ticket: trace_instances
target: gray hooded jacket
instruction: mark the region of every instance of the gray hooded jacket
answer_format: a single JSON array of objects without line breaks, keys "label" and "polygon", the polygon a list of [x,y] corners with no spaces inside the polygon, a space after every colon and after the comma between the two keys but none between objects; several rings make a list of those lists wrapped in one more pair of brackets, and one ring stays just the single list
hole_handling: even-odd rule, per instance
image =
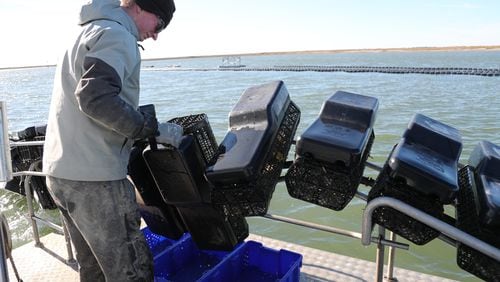
[{"label": "gray hooded jacket", "polygon": [[80,18],[81,32],[74,41],[74,45],[67,50],[57,68],[55,77],[44,148],[43,169],[46,174],[54,177],[80,181],[107,181],[125,179],[130,148],[133,139],[147,137],[156,132],[156,120],[149,116],[144,116],[137,110],[139,101],[139,87],[140,55],[137,44],[139,33],[134,22],[121,7],[119,0],[93,0],[81,8]]}]

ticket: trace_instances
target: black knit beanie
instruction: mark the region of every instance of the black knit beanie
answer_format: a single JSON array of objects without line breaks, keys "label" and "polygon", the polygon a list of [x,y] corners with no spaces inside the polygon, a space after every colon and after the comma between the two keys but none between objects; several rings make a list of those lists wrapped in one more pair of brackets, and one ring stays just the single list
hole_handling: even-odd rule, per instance
[{"label": "black knit beanie", "polygon": [[167,26],[172,18],[175,11],[175,5],[173,0],[135,0],[136,4],[142,9],[148,12],[153,13],[161,17]]}]

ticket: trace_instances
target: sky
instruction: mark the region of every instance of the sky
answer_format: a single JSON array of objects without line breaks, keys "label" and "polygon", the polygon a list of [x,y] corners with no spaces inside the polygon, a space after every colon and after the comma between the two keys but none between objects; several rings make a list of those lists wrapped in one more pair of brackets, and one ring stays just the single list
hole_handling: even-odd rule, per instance
[{"label": "sky", "polygon": [[[186,56],[216,55],[287,51],[422,47],[469,46],[500,45],[500,0],[308,0],[176,0],[177,10],[171,23],[159,36],[157,41],[147,40],[142,44],[145,48],[142,58],[162,58]],[[86,1],[78,0],[28,0],[16,1],[0,0],[0,67],[55,64],[61,56],[73,33],[78,31],[77,19],[80,5]]]}]

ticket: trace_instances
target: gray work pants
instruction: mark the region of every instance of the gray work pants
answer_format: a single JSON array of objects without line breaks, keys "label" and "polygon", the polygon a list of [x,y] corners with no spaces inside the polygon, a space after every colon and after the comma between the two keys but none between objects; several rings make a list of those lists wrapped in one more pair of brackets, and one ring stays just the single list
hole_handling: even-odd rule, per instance
[{"label": "gray work pants", "polygon": [[79,264],[80,281],[153,281],[153,271],[152,256],[144,237],[140,229],[140,216],[135,198],[135,193],[132,185],[127,179],[115,181],[74,181],[51,177],[46,177],[47,186],[55,202],[62,213],[75,249],[76,257]]}]

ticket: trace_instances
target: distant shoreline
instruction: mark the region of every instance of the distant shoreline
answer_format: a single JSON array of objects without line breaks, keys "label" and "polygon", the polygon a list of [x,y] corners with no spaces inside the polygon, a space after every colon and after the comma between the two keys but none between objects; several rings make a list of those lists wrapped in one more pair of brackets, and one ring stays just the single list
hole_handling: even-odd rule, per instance
[{"label": "distant shoreline", "polygon": [[37,68],[48,67],[52,67],[57,66],[54,64],[48,64],[44,65],[35,65],[23,66],[5,67],[0,67],[0,71],[3,70],[9,70],[22,69]]},{"label": "distant shoreline", "polygon": [[142,59],[145,61],[175,59],[196,58],[212,57],[235,56],[244,56],[267,55],[275,55],[298,54],[324,54],[347,53],[365,53],[388,52],[436,52],[459,51],[500,51],[500,45],[490,45],[488,46],[457,46],[435,47],[419,47],[397,48],[378,48],[356,49],[344,49],[322,50],[313,50],[291,51],[260,52],[250,53],[221,54],[208,55],[190,56],[169,57],[159,58],[154,58]]},{"label": "distant shoreline", "polygon": [[[143,59],[143,61],[166,60],[196,58],[222,57],[227,56],[242,56],[275,55],[298,54],[324,54],[347,53],[366,53],[389,52],[443,52],[458,51],[456,52],[465,51],[500,51],[500,45],[492,45],[488,46],[457,46],[435,47],[418,47],[396,48],[378,48],[356,49],[344,49],[322,50],[312,50],[290,51],[263,52],[247,53],[221,54],[188,56],[168,57],[153,58]],[[16,67],[0,67],[0,70],[20,69],[46,67],[52,67],[56,64],[48,64],[46,65],[18,66]]]}]

